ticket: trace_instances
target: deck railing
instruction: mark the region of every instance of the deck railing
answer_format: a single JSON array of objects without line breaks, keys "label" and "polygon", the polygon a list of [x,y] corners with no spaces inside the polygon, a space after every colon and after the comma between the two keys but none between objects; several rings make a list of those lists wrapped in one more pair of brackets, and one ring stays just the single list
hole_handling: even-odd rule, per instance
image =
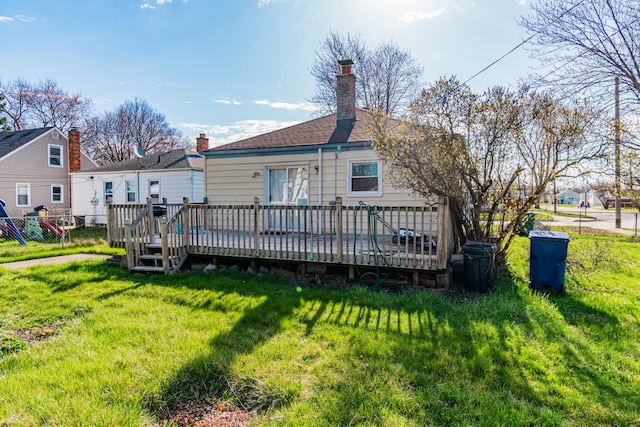
[{"label": "deck railing", "polygon": [[[340,198],[328,205],[316,206],[261,205],[257,197],[252,204],[236,205],[184,204],[177,214],[169,215],[161,238],[185,240],[168,244],[169,247],[185,247],[189,254],[253,258],[299,262],[313,262],[368,266],[381,265],[398,268],[438,270],[446,268],[448,257],[453,249],[452,227],[447,199],[442,197],[433,205],[413,206],[371,206],[364,203],[356,206],[344,206]],[[109,225],[110,245],[122,247],[120,241],[124,236],[120,229],[123,216],[131,216],[145,206],[111,205]]]}]

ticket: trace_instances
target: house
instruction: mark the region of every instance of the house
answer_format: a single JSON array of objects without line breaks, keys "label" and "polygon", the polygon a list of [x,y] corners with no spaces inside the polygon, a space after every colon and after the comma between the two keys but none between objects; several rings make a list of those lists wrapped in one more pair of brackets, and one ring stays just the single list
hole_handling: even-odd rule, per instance
[{"label": "house", "polygon": [[[115,204],[136,204],[145,203],[147,197],[151,197],[153,203],[182,203],[184,197],[188,197],[191,202],[203,202],[203,170],[204,158],[199,154],[183,148],[145,155],[139,158],[121,161],[98,167],[84,169],[71,174],[72,197],[74,201],[72,214],[76,217],[84,217],[85,224],[107,224],[107,205],[109,201]],[[207,141],[203,134],[199,139],[200,147]]]},{"label": "house", "polygon": [[412,196],[409,190],[393,188],[389,180],[385,178],[388,165],[378,158],[372,147],[370,130],[373,120],[368,110],[355,107],[356,76],[351,72],[351,61],[341,61],[341,73],[337,77],[337,112],[289,127],[210,149],[202,153],[205,158],[205,195],[210,203],[252,203],[255,196],[268,205],[321,205],[329,203],[340,197],[345,206],[357,206],[361,201],[370,205],[424,205],[425,201]]},{"label": "house", "polygon": [[7,214],[12,217],[22,216],[36,207],[44,205],[53,213],[68,215],[72,202],[70,179],[70,173],[86,168],[98,166],[80,148],[80,132],[75,129],[70,130],[67,137],[56,127],[45,127],[43,128],[4,132],[0,132],[0,198],[5,201]]},{"label": "house", "polygon": [[108,209],[108,237],[110,246],[126,248],[128,268],[133,271],[173,274],[192,260],[219,263],[244,261],[255,267],[260,263],[279,265],[291,263],[303,271],[310,267],[322,272],[329,267],[347,269],[349,278],[364,277],[384,280],[380,268],[400,271],[415,284],[426,283],[447,286],[449,256],[455,248],[448,198],[443,197],[426,200],[413,196],[409,190],[394,188],[387,178],[389,167],[373,150],[370,131],[374,120],[368,111],[355,106],[355,76],[351,72],[351,61],[341,61],[341,72],[337,77],[337,113],[279,130],[210,149],[203,134],[196,141],[204,160],[204,203],[185,203],[170,213],[156,217],[153,207],[139,199],[137,205],[109,204]]},{"label": "house", "polygon": [[572,190],[565,190],[556,194],[556,200],[557,204],[577,205],[581,199],[581,195],[577,192]]}]

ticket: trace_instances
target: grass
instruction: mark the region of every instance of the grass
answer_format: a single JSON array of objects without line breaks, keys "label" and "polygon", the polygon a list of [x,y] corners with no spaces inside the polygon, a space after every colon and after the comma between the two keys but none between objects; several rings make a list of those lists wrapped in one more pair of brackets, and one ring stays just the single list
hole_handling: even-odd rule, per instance
[{"label": "grass", "polygon": [[0,264],[5,263],[25,260],[43,258],[60,255],[67,255],[81,253],[114,254],[124,254],[123,250],[109,247],[106,240],[106,229],[102,228],[86,228],[81,230],[72,230],[68,231],[68,238],[63,247],[59,241],[42,242],[34,241],[27,241],[27,245],[20,245],[18,241],[11,239],[0,239]]},{"label": "grass", "polygon": [[636,425],[640,423],[640,312],[640,245],[627,237],[570,235],[566,296],[538,294],[528,291],[528,238],[517,238],[509,257],[509,264],[490,295],[477,295],[458,290],[441,296],[425,292],[392,294],[357,288],[337,290],[306,286],[298,293],[295,284],[282,279],[227,273],[193,273],[168,277],[131,275],[121,269],[96,262],[32,268],[21,271],[0,270],[0,425],[79,425],[106,426],[169,425],[176,408],[187,402],[201,402],[212,397],[254,413],[254,425],[325,426],[521,425],[578,426]]}]

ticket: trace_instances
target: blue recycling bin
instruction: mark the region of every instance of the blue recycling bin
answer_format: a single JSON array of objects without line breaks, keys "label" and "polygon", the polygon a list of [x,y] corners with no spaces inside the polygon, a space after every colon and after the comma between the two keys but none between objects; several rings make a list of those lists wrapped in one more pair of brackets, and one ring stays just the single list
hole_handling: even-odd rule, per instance
[{"label": "blue recycling bin", "polygon": [[538,230],[534,230],[529,233],[530,245],[530,278],[529,289],[536,290],[565,293],[565,280],[566,262],[568,250],[568,246],[570,239],[567,233]]}]

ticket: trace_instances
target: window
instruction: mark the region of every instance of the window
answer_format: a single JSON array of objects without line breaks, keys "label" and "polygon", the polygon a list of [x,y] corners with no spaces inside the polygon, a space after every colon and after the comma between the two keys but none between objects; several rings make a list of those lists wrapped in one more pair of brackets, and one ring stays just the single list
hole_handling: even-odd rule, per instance
[{"label": "window", "polygon": [[104,184],[104,197],[105,205],[108,203],[113,202],[113,182],[111,181],[105,181]]},{"label": "window", "polygon": [[16,183],[16,206],[21,207],[26,207],[30,206],[30,184]]},{"label": "window", "polygon": [[54,167],[63,167],[62,146],[58,145],[48,144],[48,162],[49,166]]},{"label": "window", "polygon": [[51,202],[54,203],[62,203],[64,202],[63,197],[63,186],[59,185],[52,185],[51,188]]},{"label": "window", "polygon": [[149,196],[152,200],[152,203],[159,203],[160,201],[160,195],[159,180],[149,180]]},{"label": "window", "polygon": [[125,189],[126,193],[125,198],[126,202],[136,202],[136,190],[134,181],[125,181]]},{"label": "window", "polygon": [[347,191],[349,196],[382,196],[382,167],[380,161],[366,161],[360,160],[358,161],[349,161],[348,166],[348,187]]}]

